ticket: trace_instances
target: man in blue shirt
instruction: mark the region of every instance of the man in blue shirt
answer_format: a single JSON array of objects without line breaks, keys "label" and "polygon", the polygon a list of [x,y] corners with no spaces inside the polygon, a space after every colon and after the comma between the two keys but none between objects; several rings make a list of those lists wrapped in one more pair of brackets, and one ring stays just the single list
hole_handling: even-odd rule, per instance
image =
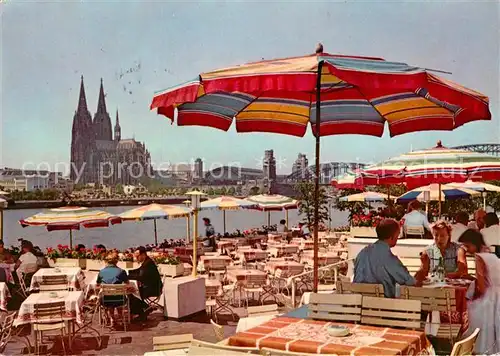
[{"label": "man in blue shirt", "polygon": [[354,266],[354,283],[359,283],[382,284],[384,288],[384,293],[386,297],[393,298],[396,296],[396,284],[412,286],[417,284],[415,279],[409,273],[407,269],[402,263],[397,256],[392,253],[391,248],[396,246],[400,231],[400,227],[398,222],[392,219],[385,219],[380,222],[376,228],[376,232],[378,237],[378,241],[362,249],[356,258]]}]

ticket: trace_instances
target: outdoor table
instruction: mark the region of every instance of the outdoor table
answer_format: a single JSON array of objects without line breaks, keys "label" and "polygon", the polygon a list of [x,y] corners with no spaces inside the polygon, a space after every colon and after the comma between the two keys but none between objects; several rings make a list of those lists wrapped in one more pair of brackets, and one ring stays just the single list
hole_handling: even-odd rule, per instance
[{"label": "outdoor table", "polygon": [[[335,254],[329,253],[321,253],[319,254],[318,255],[318,266],[321,266],[319,267],[330,265],[335,263],[340,262],[340,258]],[[313,266],[314,262],[314,260],[313,255],[304,255],[301,260],[301,262]]]},{"label": "outdoor table", "polygon": [[[138,298],[141,299],[141,298],[138,286],[138,282],[135,280],[129,280],[129,283],[127,287],[127,294],[129,294],[133,295]],[[92,293],[95,293],[97,289],[97,281],[98,275],[95,275],[89,283],[86,290],[86,294],[85,295],[87,296]]]},{"label": "outdoor table", "polygon": [[10,292],[6,283],[4,282],[0,282],[0,310],[7,311],[7,305],[8,301],[10,298]]},{"label": "outdoor table", "polygon": [[70,287],[75,290],[85,290],[85,275],[80,267],[57,267],[55,268],[41,268],[33,275],[31,283],[30,290],[37,290],[43,281],[43,276],[65,275],[67,278]]},{"label": "outdoor table", "polygon": [[267,276],[267,273],[265,272],[254,269],[249,270],[236,268],[237,269],[228,269],[227,272],[227,277],[230,282],[244,282],[247,278],[248,276],[253,275],[258,275]]},{"label": "outdoor table", "polygon": [[85,295],[83,291],[57,291],[53,297],[52,295],[54,292],[31,293],[28,297],[22,304],[19,310],[18,316],[14,322],[14,326],[33,323],[37,321],[34,314],[35,306],[36,305],[65,301],[65,312],[62,320],[71,321],[75,321],[79,324],[83,323],[82,309],[85,299]]},{"label": "outdoor table", "polygon": [[232,260],[229,256],[223,255],[216,256],[210,255],[204,255],[200,257],[200,261],[204,263],[206,267],[208,264],[212,263],[210,262],[215,260],[224,261],[225,261],[227,266],[228,265],[232,262]]},{"label": "outdoor table", "polygon": [[[231,346],[245,347],[270,348],[302,353],[334,354],[383,355],[424,355],[435,354],[432,346],[426,337],[424,331],[418,331],[371,326],[347,323],[342,323],[283,317],[276,318],[243,332],[239,332],[229,338],[227,343]],[[334,337],[329,335],[327,329],[328,325],[343,325],[350,329],[351,335],[344,337]]]},{"label": "outdoor table", "polygon": [[3,269],[4,269],[6,277],[6,282],[11,283],[12,283],[13,285],[14,281],[12,273],[14,270],[15,264],[0,263],[0,268]]},{"label": "outdoor table", "polygon": [[299,274],[303,272],[304,266],[303,264],[293,261],[288,261],[285,260],[281,261],[271,261],[267,262],[266,266],[266,270],[270,271],[272,273],[276,273],[274,272],[278,269],[285,270],[293,269],[295,271],[299,271],[295,274]]},{"label": "outdoor table", "polygon": [[254,261],[263,260],[267,259],[268,253],[269,252],[258,249],[243,249],[239,251],[238,250],[238,255],[241,257],[239,258],[243,257],[245,261],[249,262],[250,261]]},{"label": "outdoor table", "polygon": [[268,245],[268,249],[267,250],[270,254],[275,256],[278,257],[280,256],[293,254],[298,252],[299,246],[294,244],[278,244],[274,245]]}]

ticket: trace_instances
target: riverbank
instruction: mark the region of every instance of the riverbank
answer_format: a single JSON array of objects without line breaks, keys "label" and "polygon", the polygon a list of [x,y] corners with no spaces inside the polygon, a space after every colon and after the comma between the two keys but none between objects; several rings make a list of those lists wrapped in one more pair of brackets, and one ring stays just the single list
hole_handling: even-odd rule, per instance
[{"label": "riverbank", "polygon": [[[71,205],[75,206],[94,207],[132,206],[139,205],[145,205],[153,203],[164,204],[181,204],[186,200],[190,200],[190,198],[186,196],[172,196],[168,197],[152,197],[130,198],[120,198],[98,199],[89,199],[81,200],[77,199],[72,201]],[[63,207],[68,205],[68,202],[59,200],[55,201],[38,200],[34,201],[9,201],[6,210],[33,209],[42,209]]]}]

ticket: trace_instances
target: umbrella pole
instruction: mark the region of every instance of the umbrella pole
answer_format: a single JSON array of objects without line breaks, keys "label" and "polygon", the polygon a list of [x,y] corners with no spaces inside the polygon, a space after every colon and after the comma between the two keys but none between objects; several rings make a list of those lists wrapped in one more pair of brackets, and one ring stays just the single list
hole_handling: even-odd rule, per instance
[{"label": "umbrella pole", "polygon": [[288,209],[285,209],[285,215],[286,225],[288,229],[289,224],[289,220]]},{"label": "umbrella pole", "polygon": [[186,219],[186,224],[187,232],[186,239],[186,243],[189,244],[190,240],[190,216],[187,216]]},{"label": "umbrella pole", "polygon": [[192,276],[195,277],[197,276],[197,245],[198,225],[198,209],[194,209],[193,214],[194,221],[193,222],[193,259],[192,264],[193,262],[192,271]]},{"label": "umbrella pole", "polygon": [[156,219],[153,219],[154,223],[154,232],[155,246],[159,245],[158,244],[157,235],[157,224]]},{"label": "umbrella pole", "polygon": [[225,236],[226,232],[226,212],[227,211],[223,210],[223,232],[225,233],[223,233]]},{"label": "umbrella pole", "polygon": [[269,227],[271,224],[271,213],[269,210],[267,213],[267,226]]},{"label": "umbrella pole", "polygon": [[74,248],[73,247],[73,238],[72,229],[70,229],[70,249]]},{"label": "umbrella pole", "polygon": [[485,211],[487,206],[486,203],[487,203],[486,200],[486,192],[482,192],[483,200],[483,208]]},{"label": "umbrella pole", "polygon": [[3,234],[4,236],[3,231],[4,227],[3,226],[3,218],[4,220],[3,210],[4,209],[0,208],[0,241],[3,241]]},{"label": "umbrella pole", "polygon": [[[317,293],[319,276],[318,269],[318,252],[319,246],[318,242],[319,210],[319,189],[320,167],[320,135],[321,113],[321,84],[323,61],[321,60],[318,64],[318,68],[316,88],[316,114],[315,127],[316,131],[315,160],[315,184],[314,195],[315,199],[314,206],[313,241],[314,245],[313,256],[313,292]],[[291,302],[295,304],[295,301]]]},{"label": "umbrella pole", "polygon": [[442,192],[441,185],[439,182],[439,194],[438,198],[439,202],[438,209],[438,219],[442,218],[441,217],[442,209],[442,201],[441,203],[442,196]]}]

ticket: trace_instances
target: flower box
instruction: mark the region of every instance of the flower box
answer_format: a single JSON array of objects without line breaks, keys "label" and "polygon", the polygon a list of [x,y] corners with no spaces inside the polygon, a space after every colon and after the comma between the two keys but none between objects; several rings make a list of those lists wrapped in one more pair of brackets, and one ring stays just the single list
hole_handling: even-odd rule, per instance
[{"label": "flower box", "polygon": [[351,227],[350,230],[351,237],[355,238],[356,237],[377,237],[375,228],[373,227]]},{"label": "flower box", "polygon": [[106,262],[102,260],[97,260],[87,259],[86,264],[86,269],[90,271],[99,271],[105,267],[106,267]]},{"label": "flower box", "polygon": [[158,268],[159,268],[161,274],[165,276],[172,277],[182,276],[184,273],[184,264],[180,263],[176,265],[172,264],[158,264]]},{"label": "flower box", "polygon": [[135,262],[131,261],[119,261],[117,265],[119,268],[124,269],[131,269],[138,268],[139,266],[139,264]]},{"label": "flower box", "polygon": [[[58,259],[53,260],[53,265],[57,267],[79,267],[83,269],[85,269],[87,260],[85,259],[62,258],[61,258],[56,258]],[[48,265],[51,265],[50,261]]]}]

